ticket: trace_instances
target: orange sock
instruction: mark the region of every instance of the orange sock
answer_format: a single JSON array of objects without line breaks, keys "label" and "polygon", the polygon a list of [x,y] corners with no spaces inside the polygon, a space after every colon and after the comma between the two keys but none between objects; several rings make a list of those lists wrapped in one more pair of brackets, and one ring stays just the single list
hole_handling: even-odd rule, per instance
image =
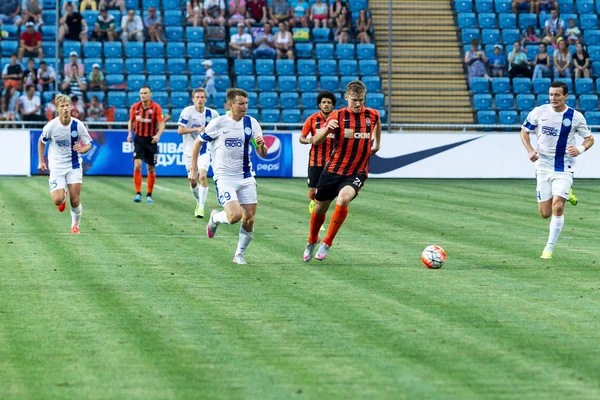
[{"label": "orange sock", "polygon": [[334,239],[342,225],[348,213],[348,206],[343,206],[337,205],[331,219],[330,225],[328,230],[327,235],[323,242],[329,246],[331,246]]},{"label": "orange sock", "polygon": [[156,173],[154,172],[149,172],[147,176],[147,191],[150,195],[153,191],[153,188],[155,183],[156,177]]},{"label": "orange sock", "polygon": [[310,231],[309,235],[308,242],[312,244],[316,243],[318,239],[318,235],[319,231],[325,220],[326,216],[326,214],[324,214],[318,215],[314,213],[311,215],[310,226]]},{"label": "orange sock", "polygon": [[141,170],[134,170],[134,173],[133,177],[136,193],[140,193],[141,192],[142,180],[142,174]]}]

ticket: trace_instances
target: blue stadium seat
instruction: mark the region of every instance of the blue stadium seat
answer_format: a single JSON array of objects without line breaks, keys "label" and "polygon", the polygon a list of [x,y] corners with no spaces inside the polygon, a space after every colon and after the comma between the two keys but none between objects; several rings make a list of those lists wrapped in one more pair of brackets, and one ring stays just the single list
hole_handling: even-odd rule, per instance
[{"label": "blue stadium seat", "polygon": [[[246,115],[250,116],[260,121],[260,114],[258,110],[256,109],[251,109],[249,108],[246,113]],[[220,114],[220,115],[224,115],[226,111],[224,109],[222,110],[218,110]]]},{"label": "blue stadium seat", "polygon": [[493,92],[498,94],[505,93],[509,93],[511,88],[510,87],[510,79],[508,78],[502,77],[492,78],[492,90]]},{"label": "blue stadium seat", "polygon": [[181,58],[185,57],[185,44],[180,42],[173,42],[171,43],[167,43],[166,50],[167,57],[168,59],[173,58]]},{"label": "blue stadium seat", "polygon": [[180,9],[182,6],[182,1],[180,0],[162,0],[162,8],[165,10],[173,10]]},{"label": "blue stadium seat", "polygon": [[[2,50],[1,56],[8,57],[17,52],[17,51],[19,47],[19,41],[15,40],[4,40],[0,42],[0,43]],[[44,44],[46,43],[42,41],[43,45]]]},{"label": "blue stadium seat", "polygon": [[183,110],[183,108],[172,108],[170,114],[172,118],[172,121],[178,121]]},{"label": "blue stadium seat", "polygon": [[559,12],[560,14],[569,13],[573,13],[575,10],[574,1],[572,0],[559,0],[558,2],[559,8]]},{"label": "blue stadium seat", "polygon": [[228,75],[228,63],[227,59],[222,58],[212,59],[212,68],[217,74],[222,75]]},{"label": "blue stadium seat", "polygon": [[104,42],[103,53],[105,58],[121,58],[123,54],[122,45],[120,42]]},{"label": "blue stadium seat", "polygon": [[127,82],[127,86],[130,91],[138,91],[142,86],[146,85],[146,76],[142,74],[129,74],[128,77]]},{"label": "blue stadium seat", "polygon": [[225,91],[230,88],[231,85],[229,76],[225,75],[221,75],[220,77],[215,77],[215,87],[217,91]]},{"label": "blue stadium seat", "polygon": [[306,120],[312,115],[320,111],[318,109],[310,108],[305,108],[302,112],[301,116],[302,120]]},{"label": "blue stadium seat", "polygon": [[330,41],[331,32],[329,28],[313,28],[312,30],[313,38],[313,42],[317,43],[321,42],[326,43]]},{"label": "blue stadium seat", "polygon": [[219,92],[215,94],[212,100],[213,100],[213,102],[212,106],[215,108],[219,108],[223,107],[225,102],[226,102],[226,93],[224,92]]},{"label": "blue stadium seat", "polygon": [[508,13],[512,12],[512,0],[495,0],[495,9],[496,13]]},{"label": "blue stadium seat", "polygon": [[[167,87],[167,79],[165,75],[149,75],[148,80],[148,86],[154,91],[165,91]],[[130,88],[130,90],[134,90],[132,89]]]},{"label": "blue stadium seat", "polygon": [[576,109],[577,107],[577,97],[573,94],[569,94],[566,100],[566,105],[569,107]]},{"label": "blue stadium seat", "polygon": [[357,50],[357,57],[359,60],[366,59],[375,59],[375,45],[373,44],[357,44],[356,48]]},{"label": "blue stadium seat", "polygon": [[178,9],[166,9],[164,12],[164,24],[167,26],[181,26],[182,22],[182,12]]},{"label": "blue stadium seat", "polygon": [[148,58],[146,65],[147,67],[147,71],[149,75],[160,75],[158,74],[164,75],[166,72],[166,65],[165,60],[161,58],[157,59]]},{"label": "blue stadium seat", "polygon": [[159,9],[160,7],[160,0],[144,0],[141,2],[144,10],[146,10],[151,7],[153,7]]},{"label": "blue stadium seat", "polygon": [[306,60],[302,59],[298,60],[297,67],[297,72],[299,76],[314,75],[316,72],[316,63],[314,59],[310,59]]},{"label": "blue stadium seat", "polygon": [[313,43],[298,43],[296,44],[295,45],[295,54],[296,58],[312,58]]},{"label": "blue stadium seat", "polygon": [[478,13],[489,13],[494,12],[494,5],[493,0],[475,0],[475,8]]},{"label": "blue stadium seat", "polygon": [[93,68],[93,64],[99,64],[101,67],[101,71],[102,69],[103,62],[101,58],[84,58],[83,61],[84,68],[86,72],[86,76],[87,75],[91,72]]},{"label": "blue stadium seat", "polygon": [[539,44],[533,44],[531,45],[527,45],[525,46],[526,54],[528,61],[533,62],[540,51],[539,48]]},{"label": "blue stadium seat", "polygon": [[[579,18],[578,14],[563,14],[559,17],[564,21],[565,27],[566,30],[568,27],[568,23],[569,19],[574,19],[575,25],[575,26],[579,26]],[[540,27],[542,27],[542,32],[543,34],[545,21],[551,16],[547,14],[540,14]]]},{"label": "blue stadium seat", "polygon": [[502,41],[505,44],[509,45],[513,43],[521,40],[520,33],[518,29],[503,29],[501,33]]},{"label": "blue stadium seat", "polygon": [[518,124],[520,123],[519,119],[518,114],[516,111],[512,111],[504,110],[499,112],[499,124],[506,125],[513,125]]},{"label": "blue stadium seat", "polygon": [[145,72],[145,68],[144,61],[142,58],[129,58],[125,60],[125,67],[128,74],[140,74]]},{"label": "blue stadium seat", "polygon": [[110,75],[105,75],[106,84],[110,87],[111,86],[120,85],[124,83],[125,79],[123,74],[108,74]]},{"label": "blue stadium seat", "polygon": [[531,93],[532,83],[530,79],[528,78],[521,77],[517,77],[513,79],[513,91],[516,93]]},{"label": "blue stadium seat", "polygon": [[254,91],[256,87],[256,79],[254,75],[238,75],[237,78],[237,82],[236,86],[241,89],[248,91]]},{"label": "blue stadium seat", "polygon": [[520,14],[519,15],[519,28],[522,29],[527,29],[529,25],[533,25],[535,27],[539,26],[538,25],[538,23],[537,16],[534,14],[522,13]]},{"label": "blue stadium seat", "polygon": [[337,75],[332,75],[328,76],[321,76],[320,79],[320,89],[323,90],[328,90],[334,92],[338,91],[340,83],[339,84],[339,79]]},{"label": "blue stadium seat", "polygon": [[521,124],[524,124],[528,115],[530,111],[521,111],[519,114],[519,119]]},{"label": "blue stadium seat", "polygon": [[[482,94],[489,93],[490,91],[489,82],[488,78],[482,77],[472,77],[470,83],[472,92],[475,94]],[[497,79],[499,78],[494,78]]]},{"label": "blue stadium seat", "polygon": [[81,13],[84,18],[85,19],[90,30],[92,31],[96,21],[99,14],[99,11],[95,10],[85,10]]},{"label": "blue stadium seat", "polygon": [[586,113],[585,111],[585,116],[588,126],[599,126],[600,124],[600,112],[598,111],[587,111]]},{"label": "blue stadium seat", "polygon": [[500,34],[500,30],[496,29],[483,29],[481,33],[481,39],[483,44],[495,44],[499,43],[501,38]]},{"label": "blue stadium seat", "polygon": [[114,106],[118,108],[122,108],[126,107],[127,103],[126,96],[125,92],[109,91],[107,96],[108,100],[107,100],[109,105]]},{"label": "blue stadium seat", "polygon": [[[336,109],[341,109],[345,107],[346,107],[347,103],[344,98],[344,96],[342,92],[335,92],[336,102],[335,110]],[[344,88],[345,90],[345,85]]]},{"label": "blue stadium seat", "polygon": [[162,43],[156,42],[146,42],[145,45],[145,51],[146,57],[151,58],[159,58],[164,57],[164,46]]},{"label": "blue stadium seat", "polygon": [[473,96],[473,103],[475,110],[479,111],[484,110],[491,110],[492,108],[492,95],[490,94],[477,94]]},{"label": "blue stadium seat", "polygon": [[[107,74],[122,74],[123,72],[124,63],[122,59],[112,59],[106,61],[104,66],[106,75]],[[137,72],[138,73],[143,73],[143,60],[139,59],[134,59],[141,61],[142,65],[141,71]],[[127,73],[136,73],[136,72],[128,69]]]},{"label": "blue stadium seat", "polygon": [[584,111],[585,112],[590,111],[594,111],[598,110],[599,103],[598,100],[598,96],[594,94],[585,94],[579,96],[579,107],[580,111]]},{"label": "blue stadium seat", "polygon": [[257,106],[258,100],[258,96],[257,92],[253,91],[248,91],[248,107],[251,109],[255,109]]},{"label": "blue stadium seat", "polygon": [[98,42],[87,42],[83,44],[83,50],[85,57],[87,57],[98,58],[102,56],[102,43]]},{"label": "blue stadium seat", "polygon": [[588,15],[583,14],[585,15],[580,15],[580,28],[584,30],[584,31],[589,30],[597,29],[598,27],[598,16],[595,14],[586,14]]},{"label": "blue stadium seat", "polygon": [[362,80],[366,87],[368,92],[377,92],[381,91],[381,80],[379,76],[367,76],[362,78]]},{"label": "blue stadium seat", "polygon": [[321,76],[324,75],[332,75],[337,74],[337,62],[334,60],[318,60],[318,71]]},{"label": "blue stadium seat", "polygon": [[250,75],[254,73],[254,67],[253,60],[249,59],[237,59],[235,60],[234,61],[234,73],[237,75]]},{"label": "blue stadium seat", "polygon": [[535,96],[532,94],[518,94],[516,97],[516,108],[519,110],[527,111],[531,111],[535,106]]},{"label": "blue stadium seat", "polygon": [[293,60],[283,59],[279,59],[281,60],[276,60],[276,71],[278,75],[295,75],[295,67],[294,62]]},{"label": "blue stadium seat", "polygon": [[459,28],[463,29],[468,28],[475,26],[475,25],[477,21],[476,14],[471,12],[463,12],[457,14],[457,20]]},{"label": "blue stadium seat", "polygon": [[180,91],[188,90],[188,76],[186,75],[171,75],[169,80],[170,88],[173,92],[173,90]]},{"label": "blue stadium seat", "polygon": [[140,5],[140,1],[138,0],[125,0],[126,9],[139,9]]},{"label": "blue stadium seat", "polygon": [[[117,10],[110,10],[109,8],[108,13],[108,14],[113,16],[115,19],[115,27],[116,31],[120,31],[120,25],[122,17],[120,10],[116,9]],[[93,27],[90,27],[90,29],[93,29]]]},{"label": "blue stadium seat", "polygon": [[[596,61],[592,63],[592,75],[596,77],[599,77],[600,75],[600,61]],[[597,81],[600,82],[600,80]]]},{"label": "blue stadium seat", "polygon": [[600,45],[589,45],[587,48],[589,55],[591,61],[600,61]]},{"label": "blue stadium seat", "polygon": [[55,10],[43,10],[42,13],[42,19],[44,22],[44,24],[51,25],[56,25],[57,19],[57,14]]},{"label": "blue stadium seat", "polygon": [[[54,58],[57,53],[56,50],[56,46],[55,42],[42,41],[42,49],[44,54],[46,58]],[[18,48],[18,42],[16,41],[13,42],[11,41],[4,40],[2,47],[4,52],[4,45],[8,43],[14,43]]]},{"label": "blue stadium seat", "polygon": [[512,94],[497,94],[495,97],[495,103],[496,109],[501,110],[510,110],[514,109],[514,98]]},{"label": "blue stadium seat", "polygon": [[202,27],[187,27],[186,30],[186,40],[189,42],[203,42],[204,40],[204,28]]},{"label": "blue stadium seat", "polygon": [[[345,76],[341,76],[340,79],[340,87],[342,92],[345,92],[347,84],[352,81],[357,80],[360,78],[357,76],[347,75]],[[369,87],[364,79],[363,80],[363,84],[364,82],[367,87],[367,91],[369,91],[378,92],[375,90],[370,90]],[[333,92],[337,95],[336,96],[340,93],[336,91],[337,92]]]},{"label": "blue stadium seat", "polygon": [[[43,103],[47,103],[51,101],[54,94],[55,96],[57,92],[53,91],[46,91],[42,93],[42,99]],[[102,94],[104,94],[103,91]]]},{"label": "blue stadium seat", "polygon": [[297,77],[294,75],[283,75],[285,76],[280,76],[278,79],[278,87],[279,91],[284,92],[286,92],[297,91],[298,87]]},{"label": "blue stadium seat", "polygon": [[266,59],[258,59],[255,66],[257,75],[273,75],[274,73],[274,60]]},{"label": "blue stadium seat", "polygon": [[[77,52],[78,56],[81,57],[82,55],[81,47],[81,43],[76,41],[65,40],[62,45],[62,47],[63,53],[65,58],[69,57],[70,53],[73,51]],[[6,29],[3,25],[3,29],[6,30]]]},{"label": "blue stadium seat", "polygon": [[482,29],[491,29],[498,28],[498,24],[496,18],[496,14],[494,13],[489,13],[485,12],[487,13],[480,13],[477,18],[479,26]]},{"label": "blue stadium seat", "polygon": [[188,41],[187,46],[187,56],[191,59],[202,59],[205,57],[206,53],[206,47],[205,43],[189,43]]},{"label": "blue stadium seat", "polygon": [[263,109],[261,113],[261,122],[266,123],[279,123],[280,121],[280,110],[271,108],[269,109]]},{"label": "blue stadium seat", "polygon": [[385,99],[383,94],[381,93],[367,93],[366,97],[366,101],[365,103],[369,108],[380,109],[384,108],[385,103]]},{"label": "blue stadium seat", "polygon": [[168,108],[169,102],[169,94],[165,91],[153,91],[152,98],[153,101],[157,103],[164,109]]},{"label": "blue stadium seat", "polygon": [[138,42],[134,41],[129,41],[125,46],[125,56],[129,58],[133,58],[142,57],[144,56],[144,47],[143,43]]},{"label": "blue stadium seat", "polygon": [[456,0],[454,3],[456,13],[457,12],[470,12],[474,9],[473,8],[472,0]]},{"label": "blue stadium seat", "polygon": [[559,77],[557,78],[555,78],[554,81],[557,81],[565,83],[567,85],[569,94],[570,93],[573,93],[573,83],[571,78],[562,77],[564,78]]},{"label": "blue stadium seat", "polygon": [[315,57],[318,59],[333,59],[334,57],[334,45],[330,43],[318,43],[315,47]]},{"label": "blue stadium seat", "polygon": [[499,28],[504,29],[515,29],[517,25],[516,24],[516,15],[511,13],[503,13],[498,15],[498,24]]},{"label": "blue stadium seat", "polygon": [[548,94],[539,94],[537,97],[537,106],[539,106],[550,103],[549,96]]},{"label": "blue stadium seat", "polygon": [[588,29],[585,33],[585,39],[586,43],[592,43],[596,44],[600,42],[600,30],[596,29]]},{"label": "blue stadium seat", "polygon": [[[201,83],[204,79],[205,73],[206,72],[205,67],[200,63],[205,60],[200,59],[194,60],[190,59],[189,61],[188,68],[190,74],[193,75],[201,75],[203,79],[199,82]],[[194,84],[191,85],[194,86]]]},{"label": "blue stadium seat", "polygon": [[279,101],[278,96],[276,92],[261,92],[259,91],[260,94],[258,100],[259,107],[264,109],[265,108],[275,108],[279,106]]},{"label": "blue stadium seat", "polygon": [[182,27],[180,26],[167,26],[165,29],[166,36],[167,42],[179,42],[183,41],[184,37],[184,31]]},{"label": "blue stadium seat", "polygon": [[537,79],[533,79],[533,92],[536,94],[548,94],[551,82],[551,78],[535,78]]},{"label": "blue stadium seat", "polygon": [[280,100],[281,108],[286,109],[298,108],[299,106],[299,96],[297,92],[283,92],[280,96]]},{"label": "blue stadium seat", "polygon": [[284,109],[282,112],[282,122],[285,123],[300,123],[301,121],[301,115],[300,110],[296,109]]},{"label": "blue stadium seat", "polygon": [[359,67],[360,75],[365,76],[376,75],[379,73],[379,69],[377,60],[360,60],[359,63]]},{"label": "blue stadium seat", "polygon": [[462,30],[461,35],[461,39],[464,44],[466,44],[470,43],[474,39],[480,40],[481,36],[480,34],[480,30],[475,28],[466,28]]},{"label": "blue stadium seat", "polygon": [[[185,59],[186,58],[168,58],[167,63],[168,74],[183,74],[187,73],[187,63]],[[150,65],[149,67],[149,73],[153,73],[151,72],[150,71]]]},{"label": "blue stadium seat", "polygon": [[577,13],[581,15],[590,14],[594,13],[595,12],[594,7],[594,0],[578,0],[577,3]]},{"label": "blue stadium seat", "polygon": [[338,60],[347,59],[345,60],[355,59],[355,46],[354,44],[346,43],[341,43],[343,44],[338,44],[336,47],[336,56]]},{"label": "blue stadium seat", "polygon": [[274,76],[272,75],[267,75],[263,76],[258,76],[257,79],[257,87],[259,92],[265,91],[270,92],[272,92],[276,90],[276,80]]},{"label": "blue stadium seat", "polygon": [[190,94],[186,91],[172,91],[171,94],[171,107],[178,108],[183,108],[187,106],[191,103]]},{"label": "blue stadium seat", "polygon": [[477,114],[477,119],[478,123],[484,125],[488,125],[497,124],[497,116],[495,111],[479,111]]},{"label": "blue stadium seat", "polygon": [[302,92],[301,97],[302,106],[305,108],[313,108],[317,106],[317,101],[318,93],[316,92]]},{"label": "blue stadium seat", "polygon": [[300,92],[312,92],[317,90],[317,78],[314,76],[302,76],[298,77],[298,88]]},{"label": "blue stadium seat", "polygon": [[[339,71],[340,75],[356,75],[358,72],[358,62],[355,60],[340,60],[339,63]],[[376,74],[372,74],[370,75],[374,75]]]},{"label": "blue stadium seat", "polygon": [[[129,118],[129,114],[128,110],[124,108],[126,106],[123,106],[123,107],[115,109],[115,121],[122,122],[127,122]],[[110,99],[109,104],[114,107],[114,103],[110,102]]]}]

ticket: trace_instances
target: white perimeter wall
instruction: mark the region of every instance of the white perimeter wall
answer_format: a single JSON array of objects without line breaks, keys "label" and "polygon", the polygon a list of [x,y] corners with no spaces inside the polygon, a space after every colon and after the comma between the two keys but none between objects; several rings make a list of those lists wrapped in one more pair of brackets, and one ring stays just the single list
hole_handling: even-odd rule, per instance
[{"label": "white perimeter wall", "polygon": [[30,135],[29,130],[0,129],[0,175],[30,175]]}]

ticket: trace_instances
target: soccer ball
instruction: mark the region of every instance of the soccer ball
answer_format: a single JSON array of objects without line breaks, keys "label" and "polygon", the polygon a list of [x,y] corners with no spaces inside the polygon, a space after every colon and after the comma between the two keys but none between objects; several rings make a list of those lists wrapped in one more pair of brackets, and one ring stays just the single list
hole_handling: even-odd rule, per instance
[{"label": "soccer ball", "polygon": [[421,258],[422,263],[428,268],[433,269],[437,269],[441,268],[446,260],[446,253],[442,247],[435,245],[430,245],[425,248],[422,253]]}]

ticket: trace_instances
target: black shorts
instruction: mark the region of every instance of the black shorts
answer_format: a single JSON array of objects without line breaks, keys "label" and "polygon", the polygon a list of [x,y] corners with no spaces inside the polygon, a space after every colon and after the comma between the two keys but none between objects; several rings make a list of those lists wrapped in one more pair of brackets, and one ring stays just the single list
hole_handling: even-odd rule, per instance
[{"label": "black shorts", "polygon": [[364,174],[360,174],[348,176],[338,175],[325,171],[320,177],[315,195],[315,199],[319,201],[329,201],[336,198],[341,190],[346,186],[352,186],[355,190],[357,195],[367,179],[367,175]]},{"label": "black shorts", "polygon": [[325,167],[324,166],[318,167],[313,166],[309,166],[308,169],[308,178],[307,182],[309,188],[316,188],[318,185],[320,177],[323,172]]},{"label": "black shorts", "polygon": [[152,137],[143,137],[135,135],[134,140],[134,152],[133,159],[140,159],[144,162],[149,165],[155,165],[157,161],[158,151],[158,143],[152,143]]}]

